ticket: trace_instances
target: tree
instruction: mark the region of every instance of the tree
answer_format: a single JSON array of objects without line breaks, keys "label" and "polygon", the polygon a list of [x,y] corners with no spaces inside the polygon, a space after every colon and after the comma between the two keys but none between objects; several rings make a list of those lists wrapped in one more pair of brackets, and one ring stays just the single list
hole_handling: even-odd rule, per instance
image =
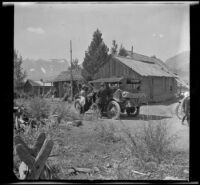
[{"label": "tree", "polygon": [[128,54],[126,50],[121,43],[119,51],[119,56],[124,56],[125,58]]},{"label": "tree", "polygon": [[87,74],[87,78],[92,78],[94,75],[98,70],[101,66],[109,60],[109,56],[108,53],[109,49],[108,48],[103,41],[102,36],[102,34],[98,29],[94,32],[93,37],[93,38],[90,45],[85,53],[85,57],[83,63],[83,67],[84,71],[83,75],[86,74]]},{"label": "tree", "polygon": [[79,64],[78,65],[79,62],[77,58],[76,58],[72,60],[72,64],[69,68],[68,66],[68,70],[72,70],[70,69],[75,70],[81,70],[81,68]]},{"label": "tree", "polygon": [[23,60],[21,55],[19,56],[17,51],[15,49],[14,51],[14,89],[16,90],[20,90],[22,87],[24,83],[24,80],[26,76],[26,72],[24,70],[23,72],[22,65]]},{"label": "tree", "polygon": [[113,55],[117,54],[117,50],[118,46],[115,40],[113,40],[112,43],[111,54]]}]

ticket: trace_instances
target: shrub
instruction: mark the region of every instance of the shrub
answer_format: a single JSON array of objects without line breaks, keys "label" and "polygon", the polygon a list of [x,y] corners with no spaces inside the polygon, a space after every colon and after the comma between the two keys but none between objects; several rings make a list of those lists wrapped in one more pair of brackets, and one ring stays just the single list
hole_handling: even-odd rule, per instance
[{"label": "shrub", "polygon": [[166,156],[172,149],[172,144],[176,141],[177,137],[176,135],[169,136],[169,130],[166,123],[164,122],[160,122],[158,123],[150,123],[146,126],[144,126],[143,133],[142,137],[141,138],[145,145],[149,154],[153,156],[154,158],[158,160],[158,163],[160,163],[168,156]]},{"label": "shrub", "polygon": [[138,133],[134,133],[134,134],[130,132],[130,131],[124,124],[123,126],[122,133],[126,136],[124,137],[123,138],[124,143],[125,141],[125,146],[129,151],[132,157],[135,157],[141,161],[139,162],[143,164],[141,165],[144,165],[145,158],[147,150],[146,152],[144,145],[141,141],[140,137]]},{"label": "shrub", "polygon": [[57,106],[53,111],[53,113],[57,115],[57,118],[59,124],[62,120],[66,121],[70,121],[80,119],[80,117],[73,109],[71,105],[71,104],[64,102],[60,103],[62,104],[57,105]]},{"label": "shrub", "polygon": [[126,137],[125,141],[126,145],[131,153],[131,155],[139,159],[142,164],[145,165],[145,163],[150,162],[155,162],[159,164],[168,157],[168,155],[172,149],[172,144],[176,141],[177,137],[176,135],[169,136],[168,129],[166,123],[158,122],[160,123],[149,123],[143,127],[142,131],[134,133],[131,133],[123,124],[124,130],[123,128],[123,133],[125,133]]},{"label": "shrub", "polygon": [[36,98],[31,99],[28,107],[28,112],[30,113],[31,117],[36,119],[39,120],[44,118],[48,118],[50,111],[50,106],[46,100],[38,97],[34,97]]}]

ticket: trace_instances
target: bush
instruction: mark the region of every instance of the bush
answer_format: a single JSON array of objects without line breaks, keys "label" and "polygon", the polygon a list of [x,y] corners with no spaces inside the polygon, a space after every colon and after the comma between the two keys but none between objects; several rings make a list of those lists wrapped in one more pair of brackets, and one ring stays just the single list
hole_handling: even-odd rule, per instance
[{"label": "bush", "polygon": [[53,110],[53,114],[56,114],[57,116],[58,123],[59,123],[63,120],[66,121],[70,121],[80,119],[80,116],[74,111],[76,110],[73,110],[71,105],[69,103],[63,102],[61,104],[57,105],[57,107]]},{"label": "bush", "polygon": [[112,124],[110,123],[108,124],[100,122],[97,122],[94,128],[94,132],[95,131],[97,136],[101,141],[108,142],[116,142],[120,140],[120,138],[117,134],[116,131],[116,127]]},{"label": "bush", "polygon": [[143,133],[143,134],[141,138],[145,145],[149,154],[153,156],[156,160],[157,159],[159,164],[166,158],[168,154],[172,149],[172,144],[176,141],[177,137],[176,135],[169,136],[169,130],[166,123],[164,122],[160,122],[156,124],[154,123],[150,123],[146,126],[144,126]]},{"label": "bush", "polygon": [[149,123],[143,127],[142,131],[134,133],[132,133],[124,126],[123,133],[125,133],[126,137],[125,141],[126,145],[131,153],[131,155],[139,159],[142,164],[145,165],[145,163],[150,162],[155,162],[159,164],[166,159],[172,150],[172,144],[176,141],[177,137],[176,135],[169,136],[168,129],[166,123],[158,122],[160,123]]},{"label": "bush", "polygon": [[36,98],[31,99],[28,107],[28,111],[31,117],[36,119],[39,120],[44,118],[48,118],[48,117],[50,113],[50,106],[46,100],[38,97],[34,97]]}]

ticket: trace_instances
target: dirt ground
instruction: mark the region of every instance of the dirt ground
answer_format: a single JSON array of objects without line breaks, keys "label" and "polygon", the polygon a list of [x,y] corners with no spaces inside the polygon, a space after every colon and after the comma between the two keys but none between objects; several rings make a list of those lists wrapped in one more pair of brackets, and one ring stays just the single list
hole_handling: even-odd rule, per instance
[{"label": "dirt ground", "polygon": [[[176,170],[172,167],[166,174],[173,176],[178,176],[182,179],[187,179],[187,173],[186,176],[183,172],[183,169],[188,169],[189,153],[189,128],[187,124],[183,125],[181,124],[181,120],[179,120],[175,114],[175,108],[177,103],[170,102],[164,105],[145,105],[141,107],[140,115],[136,118],[130,117],[122,114],[119,120],[114,120],[108,119],[104,117],[98,120],[99,123],[104,123],[108,125],[113,125],[119,130],[123,128],[124,126],[133,133],[143,128],[143,125],[151,122],[155,124],[159,122],[163,123],[167,123],[167,127],[169,128],[169,135],[177,135],[178,137],[175,143],[174,147],[174,151],[184,153],[182,157],[175,159],[177,157],[174,157],[174,161],[178,161],[175,166]],[[100,167],[116,162],[110,162],[121,160],[122,156],[120,156],[123,152],[123,143],[114,143],[110,144],[105,142],[90,141],[94,139],[94,128],[97,123],[94,121],[86,121],[87,119],[83,121],[83,126],[80,128],[75,128],[70,131],[71,137],[65,135],[65,145],[69,145],[69,144],[73,139],[74,146],[75,148],[76,144],[82,147],[82,150],[79,148],[76,154],[80,154],[77,161],[80,162],[71,162],[72,166],[83,166],[91,168],[96,166],[103,171]],[[112,174],[107,173],[108,178],[111,177],[111,179],[120,178]],[[89,160],[95,156],[99,156],[100,160]],[[122,174],[121,178],[127,180],[130,176],[126,175],[125,178]],[[108,156],[107,160],[102,159],[102,156]],[[144,179],[144,177],[135,177],[135,179]],[[91,111],[86,114],[86,117],[90,115]],[[99,179],[99,176],[95,176],[94,179]],[[83,177],[77,176],[75,179]],[[67,175],[63,178],[69,178]],[[62,128],[65,129],[64,123]],[[156,179],[156,175],[155,177],[151,179]],[[129,178],[132,179],[133,175]],[[89,176],[88,179],[92,179]],[[84,155],[85,152],[87,156]],[[181,164],[183,166],[180,168]]]},{"label": "dirt ground", "polygon": [[[66,124],[70,121],[64,120],[55,128],[46,130],[54,142],[54,146],[51,154],[56,156],[48,158],[48,163],[53,167],[55,172],[59,179],[77,179],[75,180],[84,179],[95,180],[99,179],[114,180],[128,180],[163,179],[167,176],[173,176],[187,180],[189,177],[189,128],[186,123],[182,125],[180,120],[176,117],[175,112],[176,103],[172,102],[169,102],[164,104],[148,105],[143,105],[140,110],[140,115],[136,118],[125,115],[121,115],[120,120],[112,120],[105,117],[101,119],[91,119],[92,112],[87,112],[87,113],[82,120],[82,126],[76,127]],[[172,159],[169,159],[169,162],[166,161],[158,165],[151,161],[151,168],[145,165],[138,164],[137,159],[130,155],[126,150],[126,144],[115,136],[116,129],[119,131],[125,127],[132,133],[136,132],[143,128],[144,124],[155,123],[155,124],[160,123],[167,123],[169,130],[169,135],[174,135],[175,133],[178,137],[173,150],[175,150],[176,154],[172,153]],[[72,168],[86,168],[94,170],[90,173],[79,173],[77,174],[73,172]],[[137,170],[143,173],[150,173],[151,176],[145,176],[132,173],[132,170]],[[17,171],[17,166],[19,163],[19,159],[14,155],[15,166]],[[99,127],[100,124],[106,124],[108,127]],[[21,137],[30,137],[29,133]],[[56,106],[60,102],[55,102]]]}]

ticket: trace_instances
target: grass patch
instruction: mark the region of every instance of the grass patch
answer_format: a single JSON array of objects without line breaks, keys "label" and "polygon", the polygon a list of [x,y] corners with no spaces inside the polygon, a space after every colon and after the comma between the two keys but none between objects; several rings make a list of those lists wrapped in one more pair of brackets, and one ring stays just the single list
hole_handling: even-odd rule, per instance
[{"label": "grass patch", "polygon": [[98,138],[102,141],[100,142],[114,142],[112,143],[119,141],[121,139],[119,135],[117,134],[117,130],[116,125],[115,127],[113,123],[96,122],[94,128],[94,130],[96,134],[97,138]]},{"label": "grass patch", "polygon": [[[179,158],[177,153],[174,148],[174,145],[178,138],[175,134],[170,136],[169,132],[169,128],[165,122],[158,121],[156,122],[150,122],[144,125],[141,130],[135,132],[131,132],[122,122],[123,127],[122,132],[124,136],[123,140],[125,144],[123,150],[130,154],[127,160],[122,160],[120,169],[118,167],[118,175],[119,179],[162,179],[167,175],[176,176],[180,178],[185,177],[181,170],[182,168],[187,169],[188,162],[181,166],[173,160],[178,159],[183,162],[187,157],[186,156],[182,156]],[[133,168],[147,175],[139,175],[132,173]],[[169,166],[173,173],[169,173]],[[127,171],[128,167],[131,169]]]}]

